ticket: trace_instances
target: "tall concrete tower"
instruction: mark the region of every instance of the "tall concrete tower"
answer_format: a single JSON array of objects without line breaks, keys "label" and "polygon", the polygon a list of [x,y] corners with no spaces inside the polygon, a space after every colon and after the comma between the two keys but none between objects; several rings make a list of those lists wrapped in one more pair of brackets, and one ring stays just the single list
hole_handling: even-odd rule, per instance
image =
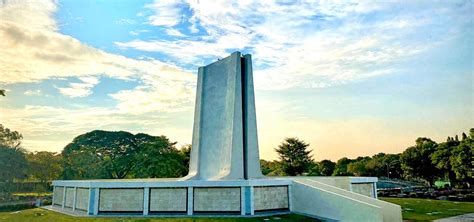
[{"label": "tall concrete tower", "polygon": [[247,54],[242,56],[240,52],[234,52],[228,57],[203,67],[199,67],[192,144],[189,174],[185,179],[209,180],[233,180],[259,178],[263,177],[260,167],[259,158],[253,78],[251,55]]}]

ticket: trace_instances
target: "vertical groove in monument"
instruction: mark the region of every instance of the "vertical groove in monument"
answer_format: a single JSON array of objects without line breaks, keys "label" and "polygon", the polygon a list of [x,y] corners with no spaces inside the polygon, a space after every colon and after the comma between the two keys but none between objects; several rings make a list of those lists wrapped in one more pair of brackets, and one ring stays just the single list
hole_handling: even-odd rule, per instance
[{"label": "vertical groove in monument", "polygon": [[243,167],[244,179],[248,180],[248,171],[247,146],[247,116],[248,112],[247,107],[247,98],[246,100],[247,95],[246,88],[247,88],[246,79],[246,72],[247,74],[246,63],[245,58],[240,58],[241,70],[241,79],[242,85],[241,83],[242,97],[242,119],[243,133],[242,131],[243,137]]}]

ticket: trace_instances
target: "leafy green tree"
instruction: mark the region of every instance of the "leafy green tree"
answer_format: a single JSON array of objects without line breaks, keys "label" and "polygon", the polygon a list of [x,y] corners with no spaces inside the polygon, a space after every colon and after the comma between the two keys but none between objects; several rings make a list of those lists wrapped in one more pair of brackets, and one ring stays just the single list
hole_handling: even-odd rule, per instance
[{"label": "leafy green tree", "polygon": [[[186,169],[189,169],[190,157],[190,155],[192,147],[191,143],[186,145],[182,146],[179,152],[182,157],[184,161],[184,166],[185,164]],[[187,175],[187,172],[186,173]]]},{"label": "leafy green tree", "polygon": [[65,179],[108,179],[112,178],[112,176],[108,168],[109,163],[104,161],[92,151],[86,149],[82,150],[78,149],[76,150],[63,150],[62,155],[62,165],[63,169],[62,176]]},{"label": "leafy green tree", "polygon": [[333,176],[353,176],[353,174],[349,172],[348,171],[347,167],[350,163],[354,161],[354,160],[349,159],[345,157],[343,157],[336,162],[336,166],[334,172],[333,171]]},{"label": "leafy green tree", "polygon": [[186,163],[186,159],[175,146],[176,142],[171,142],[164,136],[152,136],[141,133],[134,135],[128,132],[121,131],[115,132],[97,130],[83,134],[75,138],[72,143],[68,144],[62,152],[64,169],[63,178],[68,179],[117,178],[115,179],[127,178],[174,177],[182,176],[187,172]]},{"label": "leafy green tree", "polygon": [[395,178],[400,178],[403,173],[401,169],[400,160],[400,154],[391,154],[379,153],[371,157],[371,159],[367,161],[366,165],[367,175],[372,176],[380,177]]},{"label": "leafy green tree", "polygon": [[23,137],[19,132],[15,131],[13,131],[5,127],[1,124],[0,125],[0,144],[16,149],[21,147],[21,141],[23,138]]},{"label": "leafy green tree", "polygon": [[470,135],[468,138],[467,136],[456,146],[452,149],[451,156],[449,161],[451,168],[455,175],[456,179],[460,181],[469,187],[471,187],[474,181],[473,177],[474,177],[473,169],[474,169],[473,161],[474,145],[474,127],[470,131]]},{"label": "leafy green tree", "polygon": [[269,176],[283,176],[287,175],[283,172],[281,164],[277,161],[269,161],[261,159],[260,161],[261,171],[262,169],[262,174]]},{"label": "leafy green tree", "polygon": [[38,151],[40,152],[28,153],[26,156],[29,165],[28,170],[28,175],[31,179],[40,181],[46,183],[49,181],[60,178],[62,170],[62,158],[60,154],[54,152],[42,151]]},{"label": "leafy green tree", "polygon": [[15,179],[24,179],[26,176],[26,170],[28,165],[25,156],[26,151],[21,147],[22,136],[19,132],[11,130],[7,128],[0,124],[0,181],[9,182],[13,181]]},{"label": "leafy green tree", "polygon": [[336,167],[336,163],[329,160],[323,160],[318,163],[321,177],[322,176],[331,176],[333,173]]},{"label": "leafy green tree", "polygon": [[2,96],[6,96],[6,90],[2,89],[0,89],[0,95]]},{"label": "leafy green tree", "polygon": [[[383,175],[388,177],[386,178],[396,178],[401,179],[403,172],[401,166],[401,162],[400,158],[401,154],[386,154],[382,160],[382,165],[385,171]],[[376,175],[381,177],[382,175],[381,173],[380,175]]]},{"label": "leafy green tree", "polygon": [[[168,138],[164,136],[160,136],[155,138],[151,143],[144,144],[135,157],[136,165],[133,170],[134,177],[141,178],[181,177],[186,175],[188,170],[186,166],[186,157],[180,153],[180,152],[175,146],[177,142],[170,142]],[[190,153],[186,150],[184,151],[189,153]]]},{"label": "leafy green tree", "polygon": [[26,171],[28,166],[27,161],[25,157],[25,151],[22,149],[9,147],[4,145],[5,144],[0,144],[0,181],[5,182],[12,182],[16,179],[22,179],[26,178]]},{"label": "leafy green tree", "polygon": [[317,162],[314,162],[310,164],[309,165],[307,172],[307,176],[322,176],[320,166]]},{"label": "leafy green tree", "polygon": [[145,134],[140,134],[134,135],[128,132],[121,131],[113,132],[98,130],[79,135],[69,144],[65,147],[62,153],[64,160],[64,173],[63,175],[65,179],[81,179],[104,178],[125,178],[132,170],[136,163],[135,156],[138,152],[141,145],[151,142],[156,138]]},{"label": "leafy green tree", "polygon": [[350,162],[347,166],[347,172],[355,176],[367,176],[368,172],[366,168],[366,161],[355,161],[351,163]]},{"label": "leafy green tree", "polygon": [[261,169],[263,175],[266,175],[273,171],[271,164],[271,162],[263,159],[260,159],[260,163]]},{"label": "leafy green tree", "polygon": [[451,140],[447,140],[446,142],[438,144],[438,145],[435,150],[431,156],[432,163],[436,166],[436,168],[440,170],[440,174],[445,178],[442,179],[446,179],[453,183],[455,182],[456,178],[455,174],[452,170],[451,162],[453,151],[454,148],[459,145],[460,141]]},{"label": "leafy green tree", "polygon": [[307,171],[313,161],[311,155],[311,150],[309,150],[309,145],[303,141],[296,138],[286,138],[275,150],[278,154],[280,163],[283,171],[286,175],[292,176],[299,175]]},{"label": "leafy green tree", "polygon": [[422,179],[426,181],[429,185],[433,185],[434,181],[437,176],[439,172],[431,160],[431,155],[435,152],[437,145],[434,141],[428,138],[418,138],[416,141],[416,145],[408,148],[401,154],[401,165],[406,179]]},{"label": "leafy green tree", "polygon": [[359,157],[347,165],[347,171],[351,174],[357,176],[371,176],[371,175],[366,166],[367,164],[371,159],[370,157]]}]

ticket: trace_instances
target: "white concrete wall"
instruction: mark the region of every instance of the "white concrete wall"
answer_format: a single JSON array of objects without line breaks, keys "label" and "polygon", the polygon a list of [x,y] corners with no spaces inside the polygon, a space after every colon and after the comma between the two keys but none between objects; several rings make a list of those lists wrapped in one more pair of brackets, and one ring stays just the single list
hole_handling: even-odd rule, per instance
[{"label": "white concrete wall", "polygon": [[63,201],[64,189],[64,187],[60,186],[56,186],[54,189],[53,198],[53,202],[54,200],[53,204],[58,205],[62,205]]},{"label": "white concrete wall", "polygon": [[365,196],[372,197],[374,196],[374,188],[373,183],[355,183],[351,184],[351,190],[352,192],[360,194]]},{"label": "white concrete wall", "polygon": [[298,181],[295,181],[292,185],[292,209],[294,212],[308,215],[332,220],[361,222],[362,221],[379,222],[383,221],[382,213],[379,207],[353,199],[340,194],[331,192],[327,190]]},{"label": "white concrete wall", "polygon": [[72,208],[74,203],[74,189],[76,188],[72,187],[66,187],[66,192],[65,207]]},{"label": "white concrete wall", "polygon": [[289,208],[288,190],[288,186],[267,186],[265,187],[254,187],[254,209],[257,211],[262,210],[285,209]]},{"label": "white concrete wall", "polygon": [[89,189],[87,188],[77,188],[76,195],[76,210],[82,210],[86,211],[88,207],[89,201]]},{"label": "white concrete wall", "polygon": [[221,211],[225,212],[228,211],[237,212],[241,212],[240,203],[241,199],[240,188],[194,188],[194,211],[215,212]]},{"label": "white concrete wall", "polygon": [[159,188],[157,189],[150,189],[150,202],[149,211],[158,211],[162,212],[171,211],[175,211],[186,212],[187,208],[187,188]]},{"label": "white concrete wall", "polygon": [[101,188],[99,198],[99,211],[133,211],[142,212],[143,208],[144,190],[142,189],[105,189]]},{"label": "white concrete wall", "polygon": [[292,177],[295,179],[305,178],[318,181],[322,183],[340,188],[345,190],[350,191],[350,186],[351,182],[350,181],[350,177],[346,177],[333,176],[329,177]]},{"label": "white concrete wall", "polygon": [[[298,200],[299,194],[295,194],[295,188],[301,184],[313,188],[315,193],[320,193],[322,192],[327,193],[328,199],[320,200],[326,203],[336,204],[336,206],[330,206],[325,208],[322,212],[330,213],[332,211],[338,212],[342,215],[341,210],[349,210],[343,214],[354,215],[354,218],[360,218],[360,221],[386,221],[384,222],[402,221],[401,207],[400,206],[369,197],[325,184],[315,180],[305,178],[295,179],[292,190],[293,194],[293,207],[297,206],[297,204],[301,204],[303,200]],[[379,213],[382,218],[379,220],[367,220],[364,215],[368,212],[374,211],[372,210],[377,208],[377,216]],[[347,202],[355,203],[355,205],[351,212],[351,209],[340,208]],[[310,195],[310,188],[306,192]],[[347,218],[347,221],[355,221],[348,218]],[[315,211],[315,215],[322,216],[324,215],[318,215]],[[293,208],[295,211],[299,211],[297,209]],[[358,209],[356,213],[354,209]],[[296,200],[299,203],[295,203]]]}]

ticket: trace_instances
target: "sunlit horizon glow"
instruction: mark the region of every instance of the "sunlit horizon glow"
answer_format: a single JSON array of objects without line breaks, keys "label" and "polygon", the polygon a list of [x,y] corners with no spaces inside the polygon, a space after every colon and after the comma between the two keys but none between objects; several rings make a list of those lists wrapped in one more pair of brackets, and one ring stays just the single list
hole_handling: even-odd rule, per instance
[{"label": "sunlit horizon glow", "polygon": [[146,0],[122,2],[92,1],[7,1],[0,2],[0,89],[7,89],[7,97],[0,97],[0,124],[24,134],[24,148],[31,151],[45,150],[59,152],[76,136],[95,129],[164,135],[182,145],[191,143],[197,68],[237,51],[252,54],[256,92],[257,120],[261,159],[277,159],[273,150],[286,137],[297,137],[309,143],[315,160],[329,159],[334,160],[344,157],[371,156],[379,152],[398,153],[412,145],[417,137],[428,137],[438,142],[474,127],[474,48],[473,1],[423,1],[396,3],[351,2],[337,3],[326,1],[311,3],[240,1],[231,4],[221,1],[160,1]]}]

